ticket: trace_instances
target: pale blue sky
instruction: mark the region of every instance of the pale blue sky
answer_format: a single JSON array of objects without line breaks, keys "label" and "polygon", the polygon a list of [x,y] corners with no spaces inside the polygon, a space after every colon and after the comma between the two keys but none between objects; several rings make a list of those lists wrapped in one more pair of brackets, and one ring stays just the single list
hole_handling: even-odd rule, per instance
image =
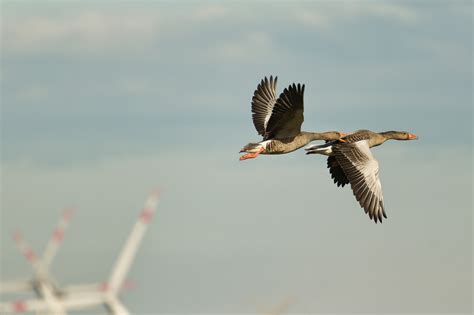
[{"label": "pale blue sky", "polygon": [[[17,279],[29,274],[28,266],[17,253],[9,238],[12,229],[20,226],[36,247],[41,248],[49,235],[61,207],[73,204],[78,210],[53,269],[59,281],[65,284],[105,278],[148,192],[156,186],[164,188],[163,200],[129,276],[137,282],[136,289],[123,295],[124,303],[137,314],[172,313],[248,313],[277,304],[290,296],[296,299],[289,311],[312,313],[472,313],[472,1],[434,1],[240,2],[115,2],[101,1],[2,2],[1,157],[2,166],[1,231],[1,279]],[[248,142],[259,139],[251,123],[250,99],[261,77],[277,74],[279,90],[294,82],[306,83],[304,130],[406,130],[419,135],[418,142],[389,142],[373,151],[380,163],[388,219],[381,225],[374,225],[359,207],[348,188],[337,188],[329,177],[324,157],[305,156],[302,150],[283,156],[265,156],[239,163],[237,151]]]}]

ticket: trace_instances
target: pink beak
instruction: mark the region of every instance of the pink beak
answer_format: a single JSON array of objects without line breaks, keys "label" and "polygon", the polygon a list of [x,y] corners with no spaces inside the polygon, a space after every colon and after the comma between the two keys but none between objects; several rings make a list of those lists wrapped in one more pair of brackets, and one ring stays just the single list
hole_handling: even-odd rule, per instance
[{"label": "pink beak", "polygon": [[414,140],[418,139],[418,136],[414,134],[410,133],[408,135],[408,140]]}]

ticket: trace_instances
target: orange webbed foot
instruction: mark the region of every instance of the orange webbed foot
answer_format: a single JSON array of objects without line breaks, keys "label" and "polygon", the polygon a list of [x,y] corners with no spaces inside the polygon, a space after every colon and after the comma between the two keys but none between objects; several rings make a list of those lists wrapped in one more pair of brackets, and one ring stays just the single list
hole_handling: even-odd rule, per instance
[{"label": "orange webbed foot", "polygon": [[258,156],[259,155],[254,153],[250,153],[245,155],[244,155],[239,158],[240,161],[248,159],[254,158]]},{"label": "orange webbed foot", "polygon": [[244,160],[248,159],[255,158],[266,149],[262,148],[260,148],[258,152],[250,153],[247,154],[240,157],[239,160]]}]

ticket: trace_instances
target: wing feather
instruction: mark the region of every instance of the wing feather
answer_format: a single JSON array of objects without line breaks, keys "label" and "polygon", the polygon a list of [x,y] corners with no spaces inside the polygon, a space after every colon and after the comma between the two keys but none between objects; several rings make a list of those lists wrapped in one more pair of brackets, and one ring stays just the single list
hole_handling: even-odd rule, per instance
[{"label": "wing feather", "polygon": [[281,93],[274,106],[266,128],[265,139],[280,138],[289,138],[298,135],[301,131],[301,126],[304,120],[303,111],[304,113],[304,104],[303,100],[304,96],[304,85],[298,84],[292,84]]},{"label": "wing feather", "polygon": [[335,184],[339,187],[345,187],[343,186],[349,183],[349,182],[341,167],[338,162],[334,156],[329,156],[327,160],[327,166],[331,175],[331,178],[333,178]]},{"label": "wing feather", "polygon": [[376,222],[382,222],[382,218],[387,218],[384,207],[382,189],[379,177],[379,166],[377,161],[371,153],[367,139],[349,143],[340,143],[333,145],[334,158],[338,163],[351,186],[354,195],[361,206],[368,215],[372,219]]},{"label": "wing feather", "polygon": [[266,132],[266,127],[267,123],[270,118],[272,111],[277,99],[276,95],[276,91],[277,77],[273,78],[271,75],[270,78],[265,77],[260,83],[254,93],[252,100],[252,104],[251,108],[252,112],[252,119],[255,127],[257,131],[260,135],[264,136]]}]

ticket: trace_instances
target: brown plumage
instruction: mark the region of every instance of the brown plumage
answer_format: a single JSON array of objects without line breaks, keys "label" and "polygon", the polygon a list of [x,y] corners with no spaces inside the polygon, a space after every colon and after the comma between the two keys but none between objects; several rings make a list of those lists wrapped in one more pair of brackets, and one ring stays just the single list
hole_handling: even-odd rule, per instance
[{"label": "brown plumage", "polygon": [[276,89],[277,77],[270,76],[270,78],[265,77],[257,87],[252,98],[252,119],[255,127],[258,133],[263,136],[263,141],[256,143],[249,143],[239,151],[248,153],[239,159],[243,160],[256,157],[260,154],[285,154],[296,150],[304,146],[314,140],[335,140],[345,135],[345,134],[335,131],[319,133],[305,132],[301,132],[301,126],[304,120],[304,85],[294,83],[284,90],[277,99],[276,94]]},{"label": "brown plumage", "polygon": [[322,154],[328,156],[327,165],[335,184],[342,187],[346,184],[350,183],[354,195],[361,206],[375,222],[382,222],[382,218],[387,218],[385,211],[383,199],[382,189],[379,177],[379,166],[377,161],[371,153],[370,148],[381,144],[390,139],[401,140],[412,140],[417,139],[416,135],[407,132],[397,131],[390,131],[377,133],[367,130],[360,130],[333,141],[329,142],[323,145],[316,145],[306,148],[307,154]]}]

